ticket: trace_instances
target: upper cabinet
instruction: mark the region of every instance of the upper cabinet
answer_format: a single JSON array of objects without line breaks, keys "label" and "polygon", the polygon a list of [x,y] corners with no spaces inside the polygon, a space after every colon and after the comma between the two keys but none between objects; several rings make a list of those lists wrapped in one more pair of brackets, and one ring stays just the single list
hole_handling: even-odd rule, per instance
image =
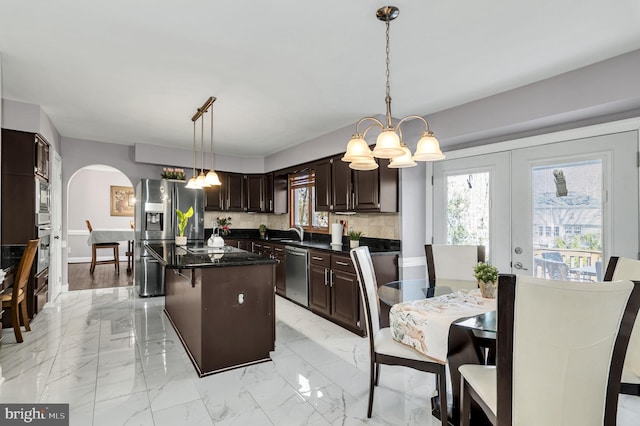
[{"label": "upper cabinet", "polygon": [[205,188],[205,210],[210,211],[244,211],[244,175],[236,173],[217,172],[223,185]]},{"label": "upper cabinet", "polygon": [[320,161],[315,164],[316,170],[316,210],[322,211],[345,212],[398,212],[398,169],[388,169],[389,160],[378,159],[379,168],[372,171],[358,171],[350,169],[348,163],[341,161],[339,156]]},{"label": "upper cabinet", "polygon": [[274,211],[274,177],[272,172],[267,174],[261,174],[245,175],[245,211],[250,212],[270,213]]},{"label": "upper cabinet", "polygon": [[10,174],[19,175],[32,176],[36,175],[48,181],[49,175],[49,145],[46,140],[39,135],[34,133],[20,131],[7,129],[2,129],[3,150],[2,167],[2,172]]}]

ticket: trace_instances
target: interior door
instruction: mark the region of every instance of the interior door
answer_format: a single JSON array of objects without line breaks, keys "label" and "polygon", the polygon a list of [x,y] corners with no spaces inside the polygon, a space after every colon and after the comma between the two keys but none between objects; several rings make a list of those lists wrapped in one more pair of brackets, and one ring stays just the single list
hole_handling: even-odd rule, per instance
[{"label": "interior door", "polygon": [[609,257],[613,255],[638,258],[638,202],[637,131],[605,135],[521,149],[512,151],[512,260],[514,273],[559,279],[584,280],[601,280]]}]

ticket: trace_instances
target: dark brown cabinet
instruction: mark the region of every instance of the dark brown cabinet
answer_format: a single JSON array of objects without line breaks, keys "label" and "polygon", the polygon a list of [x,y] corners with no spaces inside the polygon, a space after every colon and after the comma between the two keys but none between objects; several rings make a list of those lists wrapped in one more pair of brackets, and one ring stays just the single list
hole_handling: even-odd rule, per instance
[{"label": "dark brown cabinet", "polygon": [[332,198],[332,165],[333,159],[326,159],[316,163],[314,166],[315,174],[315,211],[332,211],[333,207]]},{"label": "dark brown cabinet", "polygon": [[276,265],[276,293],[282,296],[285,296],[286,290],[286,263],[285,249],[284,245],[280,244],[273,244],[273,258],[278,262]]},{"label": "dark brown cabinet", "polygon": [[284,214],[288,213],[288,174],[273,174],[273,213],[280,214]]},{"label": "dark brown cabinet", "polygon": [[[380,165],[378,169],[371,171],[359,171],[350,169],[348,163],[340,161],[341,156],[335,156],[330,161],[316,163],[316,209],[318,209],[318,200],[322,201],[321,205],[324,210],[326,204],[330,205],[328,210],[339,212],[355,211],[360,212],[398,212],[399,175],[398,170],[388,168],[389,160],[383,159],[377,160]],[[326,164],[330,164],[330,180],[327,177]],[[322,179],[317,179],[319,173]]]},{"label": "dark brown cabinet", "polygon": [[[1,163],[2,167],[1,198],[1,245],[25,246],[29,240],[37,238],[36,209],[36,180],[43,181],[49,177],[49,145],[43,137],[35,133],[6,129],[2,129]],[[37,260],[36,260],[26,289],[27,293],[27,311],[31,319],[46,301],[48,276],[46,270],[41,272],[36,279],[35,275]]]},{"label": "dark brown cabinet", "polygon": [[218,172],[222,185],[213,187],[205,188],[205,210],[210,211],[244,211],[244,175],[236,173]]},{"label": "dark brown cabinet", "polygon": [[364,335],[359,291],[357,277],[350,257],[322,252],[317,250],[310,250],[310,266],[309,270],[310,280],[310,307],[312,311],[333,321],[351,331],[360,335]]},{"label": "dark brown cabinet", "polygon": [[274,211],[274,197],[273,174],[256,174],[252,175],[245,175],[245,211],[250,212],[254,212],[269,213]]}]

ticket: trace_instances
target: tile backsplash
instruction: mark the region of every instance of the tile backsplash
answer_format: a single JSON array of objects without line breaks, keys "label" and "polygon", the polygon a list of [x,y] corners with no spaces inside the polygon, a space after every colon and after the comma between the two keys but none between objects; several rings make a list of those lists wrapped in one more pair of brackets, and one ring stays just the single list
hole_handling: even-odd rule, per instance
[{"label": "tile backsplash", "polygon": [[[345,221],[349,229],[353,229],[357,231],[362,231],[366,237],[398,240],[400,233],[400,215],[397,213],[359,213],[351,215],[343,215],[329,214],[329,223]],[[205,212],[205,228],[207,228],[215,226],[215,219],[220,216],[227,217],[231,217],[231,229],[236,228],[247,228],[245,229],[257,228],[261,224],[265,224],[267,228],[279,230],[289,228],[289,216],[286,214],[279,215],[273,214],[269,214],[226,212]]]}]

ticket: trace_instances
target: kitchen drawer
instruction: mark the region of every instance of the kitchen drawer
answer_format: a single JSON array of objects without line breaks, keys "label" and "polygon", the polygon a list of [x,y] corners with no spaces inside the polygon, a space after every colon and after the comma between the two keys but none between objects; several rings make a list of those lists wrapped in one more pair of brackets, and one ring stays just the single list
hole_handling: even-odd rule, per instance
[{"label": "kitchen drawer", "polygon": [[48,294],[48,285],[45,285],[39,292],[35,294],[36,303],[35,304],[35,314],[39,313],[43,308],[45,303],[47,302]]},{"label": "kitchen drawer", "polygon": [[321,266],[326,268],[330,268],[331,262],[331,254],[316,250],[310,250],[310,264]]},{"label": "kitchen drawer", "polygon": [[334,270],[339,270],[352,273],[355,273],[355,269],[352,261],[350,257],[341,256],[333,255],[331,259],[331,268]]}]

